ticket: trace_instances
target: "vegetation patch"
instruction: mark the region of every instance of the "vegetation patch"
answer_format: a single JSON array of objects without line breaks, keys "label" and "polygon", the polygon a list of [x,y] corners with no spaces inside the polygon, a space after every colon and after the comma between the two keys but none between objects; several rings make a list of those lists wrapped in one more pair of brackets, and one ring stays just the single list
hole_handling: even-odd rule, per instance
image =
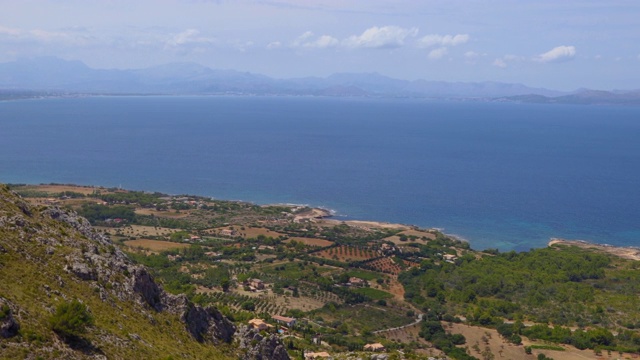
[{"label": "vegetation patch", "polygon": [[380,256],[376,251],[364,247],[344,245],[340,245],[338,246],[332,247],[318,251],[313,253],[313,256],[329,259],[342,262],[346,262],[363,261]]},{"label": "vegetation patch", "polygon": [[393,295],[387,292],[380,290],[372,288],[356,288],[352,290],[352,291],[365,296],[374,300],[378,300],[389,299],[393,297]]},{"label": "vegetation patch", "polygon": [[134,248],[141,248],[156,252],[159,252],[167,250],[176,249],[187,248],[191,246],[190,244],[179,243],[146,239],[141,239],[139,240],[132,240],[123,242],[125,245]]},{"label": "vegetation patch", "polygon": [[545,345],[534,344],[527,346],[532,349],[546,350],[559,351],[565,351],[565,348],[561,347],[562,346],[550,345]]},{"label": "vegetation patch", "polygon": [[55,314],[49,319],[49,322],[52,330],[64,338],[80,338],[85,332],[87,327],[93,325],[94,321],[92,315],[88,312],[87,307],[76,299],[70,302],[64,302],[57,306]]}]

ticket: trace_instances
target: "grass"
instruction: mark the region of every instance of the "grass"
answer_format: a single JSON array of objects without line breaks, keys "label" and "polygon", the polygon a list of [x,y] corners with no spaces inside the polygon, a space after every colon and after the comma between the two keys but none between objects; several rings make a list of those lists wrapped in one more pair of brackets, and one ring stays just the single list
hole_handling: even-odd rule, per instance
[{"label": "grass", "polygon": [[360,270],[351,270],[346,273],[351,277],[356,277],[369,281],[373,281],[379,278],[384,277],[381,274],[368,271]]},{"label": "grass", "polygon": [[334,311],[325,308],[313,312],[313,317],[323,317],[325,324],[329,324],[333,322],[347,323],[352,328],[358,330],[360,333],[365,330],[374,331],[403,326],[415,320],[406,317],[406,310],[398,309],[390,307],[378,307],[366,306],[362,305],[337,307]]},{"label": "grass", "polygon": [[528,346],[532,349],[545,350],[562,351],[565,351],[565,348],[561,347],[562,346],[548,345],[540,345],[535,344]]},{"label": "grass", "polygon": [[358,288],[351,290],[362,295],[364,295],[374,300],[379,300],[392,298],[394,296],[393,295],[387,292],[381,290],[370,288]]},{"label": "grass", "polygon": [[298,261],[278,263],[264,267],[260,270],[269,275],[291,280],[299,280],[301,279],[315,276],[313,270],[315,269],[316,273],[322,274],[331,271],[332,269],[328,267],[323,267],[310,263],[306,265],[302,262]]}]

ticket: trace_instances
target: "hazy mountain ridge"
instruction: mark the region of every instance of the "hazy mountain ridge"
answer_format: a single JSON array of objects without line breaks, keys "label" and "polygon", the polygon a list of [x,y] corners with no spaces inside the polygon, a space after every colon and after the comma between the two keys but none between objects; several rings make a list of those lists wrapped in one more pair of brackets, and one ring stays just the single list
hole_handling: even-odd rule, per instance
[{"label": "hazy mountain ridge", "polygon": [[169,94],[192,95],[221,94],[327,96],[434,98],[478,99],[521,102],[544,103],[605,104],[640,104],[640,90],[628,91],[606,91],[582,89],[569,93],[517,84],[488,81],[482,82],[458,82],[430,81],[422,79],[410,81],[391,78],[377,73],[336,73],[325,78],[315,77],[276,79],[263,75],[237,71],[212,69],[195,63],[174,63],[141,69],[115,70],[93,69],[78,61],[68,61],[57,58],[43,57],[0,64],[0,88],[13,91],[30,90],[101,94]]}]

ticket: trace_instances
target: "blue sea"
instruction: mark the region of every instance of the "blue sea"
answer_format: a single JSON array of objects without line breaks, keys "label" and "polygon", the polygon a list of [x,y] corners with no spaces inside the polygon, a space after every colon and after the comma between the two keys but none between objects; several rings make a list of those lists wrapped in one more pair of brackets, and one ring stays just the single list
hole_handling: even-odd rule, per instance
[{"label": "blue sea", "polygon": [[70,183],[111,186],[179,194],[193,194],[259,203],[289,203],[306,204],[335,210],[337,218],[388,221],[438,228],[469,241],[475,249],[495,248],[520,251],[545,246],[551,237],[584,240],[621,246],[640,246],[640,107],[517,104],[513,103],[304,97],[95,97],[25,100],[0,102],[0,183]]}]

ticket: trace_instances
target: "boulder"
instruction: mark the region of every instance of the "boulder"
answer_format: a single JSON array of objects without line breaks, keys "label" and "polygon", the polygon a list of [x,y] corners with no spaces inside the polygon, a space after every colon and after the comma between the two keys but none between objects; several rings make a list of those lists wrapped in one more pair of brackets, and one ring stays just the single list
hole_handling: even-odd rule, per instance
[{"label": "boulder", "polygon": [[13,311],[9,303],[6,299],[0,297],[0,338],[7,338],[15,336],[18,332],[20,328],[18,323],[13,316]]}]

